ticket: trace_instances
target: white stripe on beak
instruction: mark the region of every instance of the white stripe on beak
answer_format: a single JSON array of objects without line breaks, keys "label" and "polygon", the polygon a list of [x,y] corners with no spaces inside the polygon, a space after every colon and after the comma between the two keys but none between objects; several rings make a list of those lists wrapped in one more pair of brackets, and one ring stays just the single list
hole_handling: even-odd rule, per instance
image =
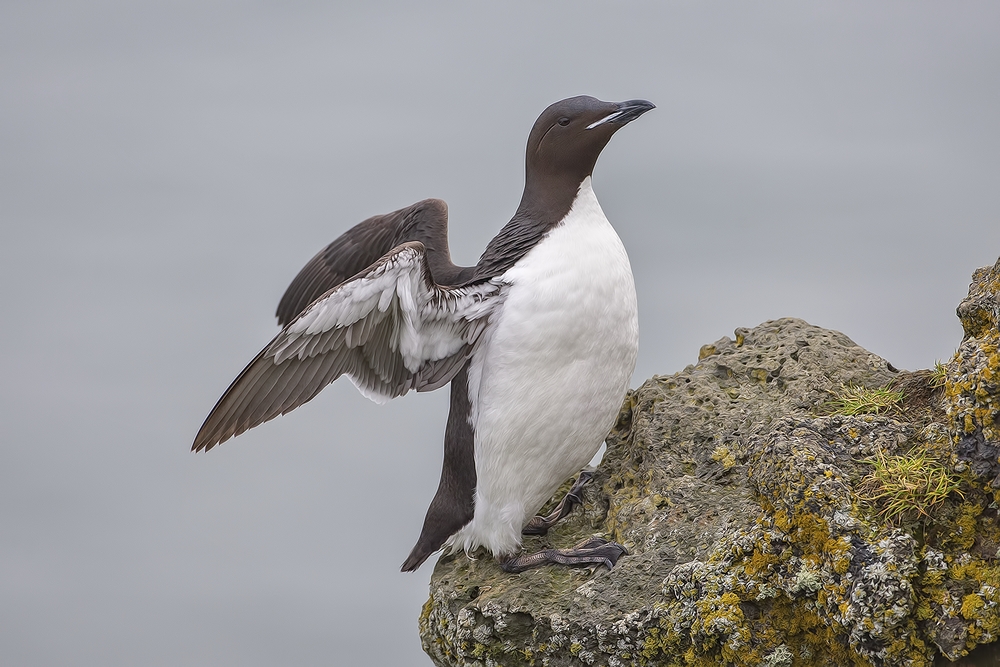
[{"label": "white stripe on beak", "polygon": [[616,110],[605,117],[591,124],[584,129],[588,130],[592,129],[607,122],[611,121],[623,114],[624,110]]}]

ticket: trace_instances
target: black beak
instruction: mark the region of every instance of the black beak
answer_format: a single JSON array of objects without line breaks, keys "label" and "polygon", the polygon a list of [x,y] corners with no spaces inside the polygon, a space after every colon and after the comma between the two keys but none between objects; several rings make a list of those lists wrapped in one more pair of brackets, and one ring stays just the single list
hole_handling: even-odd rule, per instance
[{"label": "black beak", "polygon": [[586,129],[591,129],[607,123],[620,127],[634,120],[646,112],[655,108],[655,105],[648,101],[644,100],[630,100],[616,104],[617,108],[611,113],[588,126]]},{"label": "black beak", "polygon": [[630,100],[618,104],[618,111],[622,114],[612,121],[617,124],[623,125],[637,118],[643,114],[655,108],[655,105],[648,101],[644,100]]}]

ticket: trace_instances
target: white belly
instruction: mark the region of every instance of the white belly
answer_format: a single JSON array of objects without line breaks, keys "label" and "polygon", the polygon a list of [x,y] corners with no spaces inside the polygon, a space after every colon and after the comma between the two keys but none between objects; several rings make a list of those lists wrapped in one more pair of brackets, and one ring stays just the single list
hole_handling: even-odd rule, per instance
[{"label": "white belly", "polygon": [[633,279],[626,251],[598,204],[587,178],[566,218],[502,278],[508,286],[502,310],[470,367],[469,384],[474,429],[477,482],[474,519],[451,540],[453,546],[470,550],[482,544],[496,554],[515,552],[521,542],[521,528],[566,479],[578,472],[595,455],[614,423],[634,369],[638,346],[637,306]]}]

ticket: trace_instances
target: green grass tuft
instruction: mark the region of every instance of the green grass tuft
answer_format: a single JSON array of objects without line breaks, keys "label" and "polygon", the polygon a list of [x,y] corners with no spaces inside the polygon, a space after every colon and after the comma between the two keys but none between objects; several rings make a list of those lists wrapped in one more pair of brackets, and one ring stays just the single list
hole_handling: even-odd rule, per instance
[{"label": "green grass tuft", "polygon": [[959,478],[950,472],[944,461],[927,449],[918,446],[904,455],[888,456],[881,452],[861,462],[872,465],[872,472],[865,477],[857,488],[857,497],[874,507],[878,516],[888,524],[899,525],[905,522],[920,519],[932,519],[932,510],[954,493],[962,497]]},{"label": "green grass tuft", "polygon": [[834,398],[826,404],[830,415],[850,416],[881,413],[897,407],[904,397],[903,392],[884,387],[873,389],[852,385],[842,385],[839,391],[834,394]]},{"label": "green grass tuft", "polygon": [[947,375],[947,368],[939,359],[931,370],[930,382],[931,387],[936,389],[944,386]]}]

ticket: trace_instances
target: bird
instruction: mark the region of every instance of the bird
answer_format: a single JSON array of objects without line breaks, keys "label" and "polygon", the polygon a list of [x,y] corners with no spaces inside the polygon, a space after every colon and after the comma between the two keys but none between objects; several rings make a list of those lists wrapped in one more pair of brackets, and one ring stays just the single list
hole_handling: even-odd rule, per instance
[{"label": "bird", "polygon": [[484,547],[505,572],[517,573],[543,565],[613,568],[627,548],[598,536],[569,547],[522,554],[523,534],[543,534],[580,502],[579,492],[590,476],[584,471],[551,515],[535,515],[563,483],[581,471],[598,451],[614,424],[634,370],[638,348],[638,315],[634,280],[626,249],[602,210],[593,189],[592,176],[599,155],[617,131],[656,106],[642,99],[608,103],[586,95],[557,101],[543,111],[532,126],[526,145],[524,190],[515,213],[490,242],[474,267],[453,264],[448,243],[448,209],[444,201],[429,198],[388,214],[371,217],[349,229],[313,257],[290,283],[275,311],[281,330],[231,383],[197,433],[191,450],[203,451],[306,403],[340,376],[347,375],[364,396],[381,403],[411,391],[432,391],[450,383],[450,409],[446,424],[442,473],[417,541],[400,569],[412,572],[438,550],[474,552]]}]

